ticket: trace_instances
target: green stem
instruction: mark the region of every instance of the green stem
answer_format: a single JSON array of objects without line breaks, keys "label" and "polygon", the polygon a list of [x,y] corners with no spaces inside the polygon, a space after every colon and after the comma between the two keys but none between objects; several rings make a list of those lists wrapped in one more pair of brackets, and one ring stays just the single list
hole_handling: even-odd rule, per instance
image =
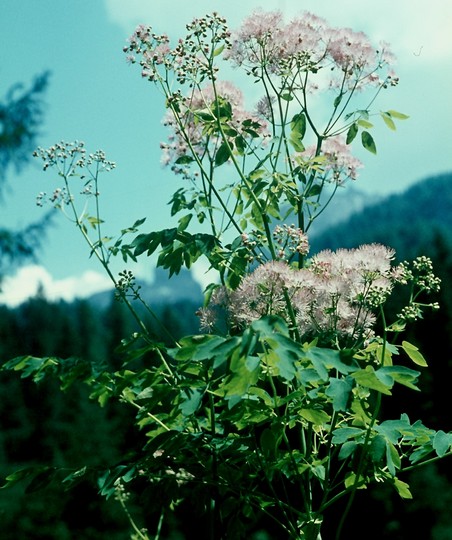
[{"label": "green stem", "polygon": [[423,461],[407,467],[401,468],[399,472],[402,473],[408,472],[416,469],[422,466],[430,464],[440,460],[446,457],[452,456],[452,450],[440,456],[436,456],[425,461]]},{"label": "green stem", "polygon": [[157,527],[156,533],[154,537],[154,540],[159,540],[163,524],[164,516],[165,512],[165,508],[162,508]]},{"label": "green stem", "polygon": [[119,502],[123,510],[126,515],[129,522],[135,532],[141,540],[150,540],[147,534],[142,532],[144,531],[139,529],[130,513],[124,500],[124,494],[120,493],[119,495],[118,493],[117,499]]}]

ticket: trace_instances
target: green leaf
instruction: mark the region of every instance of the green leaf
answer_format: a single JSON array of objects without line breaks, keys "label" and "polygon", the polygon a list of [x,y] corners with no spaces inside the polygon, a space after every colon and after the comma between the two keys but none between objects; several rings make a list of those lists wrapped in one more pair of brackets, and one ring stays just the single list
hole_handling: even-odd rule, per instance
[{"label": "green leaf", "polygon": [[300,141],[304,138],[306,130],[306,117],[304,113],[299,113],[294,115],[290,124],[291,128],[292,134],[296,134]]},{"label": "green leaf", "polygon": [[297,370],[296,363],[299,359],[302,353],[301,347],[285,335],[274,333],[270,338],[266,336],[265,340],[272,350],[268,351],[265,358],[269,365],[277,369],[279,375],[287,381],[291,381],[294,377]]},{"label": "green leaf", "polygon": [[[275,338],[275,335],[282,335],[288,337],[289,335],[289,330],[287,324],[284,319],[276,315],[267,315],[255,321],[251,324],[251,328],[254,332],[262,334],[263,337]],[[290,340],[291,343],[295,350],[300,350],[300,345]],[[285,342],[288,347],[290,342]]]},{"label": "green leaf", "polygon": [[436,452],[439,457],[444,456],[452,445],[452,434],[439,430],[435,435],[433,441],[433,448]]},{"label": "green leaf", "polygon": [[323,465],[318,461],[314,462],[313,462],[310,468],[311,471],[313,475],[321,480],[325,480],[325,475],[326,473],[325,466]]},{"label": "green leaf", "polygon": [[408,420],[402,415],[401,420],[387,420],[376,426],[376,431],[381,434],[387,439],[393,443],[393,444],[397,444],[404,435],[413,434],[413,428],[410,424]]},{"label": "green leaf", "polygon": [[[218,118],[229,120],[232,118],[232,106],[230,102],[220,96],[217,101],[218,105],[218,109],[215,114],[218,114]],[[226,128],[230,127],[225,124]]]},{"label": "green leaf", "polygon": [[89,216],[88,215],[87,220],[94,229],[96,228],[96,226],[101,224],[105,221],[101,219],[93,216]]},{"label": "green leaf", "polygon": [[313,184],[305,194],[304,196],[307,198],[310,197],[315,197],[319,195],[322,191],[322,186],[318,184]]},{"label": "green leaf", "polygon": [[330,417],[325,411],[309,408],[299,409],[298,414],[309,422],[315,425],[320,426],[330,421]]},{"label": "green leaf", "polygon": [[342,428],[338,428],[333,431],[333,435],[332,442],[335,444],[341,444],[345,443],[348,439],[357,437],[362,435],[366,432],[359,428],[347,427]]},{"label": "green leaf", "polygon": [[339,106],[342,100],[344,94],[342,92],[337,96],[335,97],[333,105],[336,109]]},{"label": "green leaf", "polygon": [[291,381],[294,377],[296,372],[295,363],[299,358],[290,351],[280,348],[268,351],[264,357],[267,365],[275,370],[275,374],[280,376],[287,381]]},{"label": "green leaf", "polygon": [[409,485],[406,483],[402,481],[397,478],[394,478],[394,480],[393,484],[400,497],[404,499],[412,499],[413,497],[409,489]]},{"label": "green leaf", "polygon": [[354,452],[358,446],[358,444],[354,441],[349,441],[347,442],[346,442],[342,445],[338,456],[339,460],[344,460],[351,456]]},{"label": "green leaf", "polygon": [[350,375],[353,377],[359,385],[379,392],[386,395],[392,395],[389,389],[392,385],[385,384],[377,377],[375,372],[372,366],[367,366],[366,368],[355,372]]},{"label": "green leaf", "polygon": [[198,409],[201,403],[204,393],[204,389],[196,389],[188,388],[181,391],[182,402],[180,403],[179,407],[181,411],[184,416],[189,416],[195,413]]},{"label": "green leaf", "polygon": [[178,228],[179,231],[185,231],[188,226],[193,216],[193,214],[187,214],[179,219],[178,222],[179,223]]},{"label": "green leaf", "polygon": [[194,159],[193,157],[188,155],[183,155],[185,156],[180,156],[175,162],[175,164],[180,165],[188,164],[194,161]]},{"label": "green leaf", "polygon": [[334,378],[330,378],[330,383],[325,392],[327,396],[333,398],[333,409],[338,412],[347,410],[347,404],[349,400],[351,391],[353,386],[352,382],[350,378],[340,379]]},{"label": "green leaf", "polygon": [[385,454],[386,448],[386,439],[381,435],[376,435],[372,440],[369,449],[369,454],[371,458],[373,463],[378,464],[383,458]]},{"label": "green leaf", "polygon": [[386,375],[392,378],[396,382],[417,391],[420,389],[413,383],[416,383],[420,372],[407,368],[404,366],[387,366],[382,368],[381,368],[376,372],[377,376]]},{"label": "green leaf", "polygon": [[290,102],[291,101],[294,99],[292,95],[293,94],[287,93],[286,94],[282,94],[280,97],[282,100]]},{"label": "green leaf", "polygon": [[348,130],[346,138],[346,143],[347,145],[351,143],[355,138],[357,134],[359,129],[357,124],[356,122],[352,124]]},{"label": "green leaf", "polygon": [[50,467],[38,474],[34,477],[30,484],[26,487],[25,493],[29,494],[30,493],[34,493],[43,489],[50,485],[55,477],[56,469],[52,467]]},{"label": "green leaf", "polygon": [[[186,336],[180,340],[180,347],[168,350],[167,352],[175,359],[181,361],[188,360],[197,361],[210,359],[215,357],[218,352],[216,349],[225,342],[225,338],[218,336],[205,334],[205,335]],[[234,346],[236,346],[236,342],[234,342]]]},{"label": "green leaf", "polygon": [[219,55],[223,52],[225,46],[223,43],[222,45],[214,50],[213,55],[215,57]]},{"label": "green leaf", "polygon": [[425,367],[429,367],[425,359],[419,350],[416,346],[406,341],[402,341],[402,347],[405,352],[414,363],[420,366]]},{"label": "green leaf", "polygon": [[404,120],[409,118],[409,116],[407,115],[394,110],[388,110],[387,113],[394,118],[396,118],[400,120]]},{"label": "green leaf", "polygon": [[332,369],[336,369],[340,373],[345,375],[354,369],[341,361],[340,352],[332,349],[322,348],[313,346],[309,348],[304,354],[305,357],[310,360],[320,376],[324,381],[328,380],[328,372]]},{"label": "green leaf", "polygon": [[48,470],[48,467],[38,466],[29,466],[31,467],[24,468],[16,471],[10,474],[4,478],[4,482],[1,486],[1,489],[7,488],[12,486],[19,482],[20,482],[31,477],[35,477],[36,475]]},{"label": "green leaf", "polygon": [[223,142],[218,149],[215,156],[215,166],[218,167],[227,162],[230,157],[230,147],[231,143],[229,143],[229,145],[225,142]]},{"label": "green leaf", "polygon": [[366,129],[370,129],[374,126],[373,125],[372,123],[368,121],[363,119],[358,119],[356,123],[361,127],[365,128]]},{"label": "green leaf", "polygon": [[235,146],[239,154],[242,155],[245,153],[246,147],[246,142],[243,136],[241,135],[237,135],[239,136],[235,137]]},{"label": "green leaf", "polygon": [[398,452],[394,445],[388,440],[386,440],[386,456],[387,466],[389,471],[392,476],[395,476],[396,472],[396,469],[400,469],[401,465],[401,460]]},{"label": "green leaf", "polygon": [[259,377],[260,369],[260,362],[258,357],[245,357],[241,355],[239,349],[235,349],[232,355],[230,365],[231,374],[226,379],[219,387],[220,391],[224,392],[226,399],[231,400],[230,407],[231,407],[246,394],[251,386],[255,385]]},{"label": "green leaf", "polygon": [[303,144],[301,139],[297,133],[291,133],[289,140],[290,143],[296,152],[302,152],[305,150],[305,146]]},{"label": "green leaf", "polygon": [[361,135],[362,144],[365,149],[374,154],[378,153],[377,152],[376,146],[373,138],[368,131],[363,131]]},{"label": "green leaf", "polygon": [[396,129],[396,126],[390,115],[388,113],[382,112],[380,114],[387,127],[393,131],[397,130]]},{"label": "green leaf", "polygon": [[66,489],[69,489],[85,479],[86,474],[88,470],[87,466],[82,467],[84,468],[79,469],[65,477],[62,481],[62,484],[66,486]]},{"label": "green leaf", "polygon": [[345,480],[344,482],[345,488],[349,488],[354,486],[357,485],[359,490],[360,489],[367,489],[367,487],[365,483],[364,482],[364,478],[361,476],[359,480],[357,482],[357,476],[354,472],[350,472],[346,474]]}]

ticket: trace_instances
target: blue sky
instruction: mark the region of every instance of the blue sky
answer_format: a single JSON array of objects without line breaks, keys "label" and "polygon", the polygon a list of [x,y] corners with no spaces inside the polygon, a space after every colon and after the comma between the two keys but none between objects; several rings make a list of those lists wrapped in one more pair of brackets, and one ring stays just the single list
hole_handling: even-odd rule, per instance
[{"label": "blue sky", "polygon": [[[399,86],[385,93],[377,105],[383,110],[391,108],[410,115],[410,120],[400,123],[396,134],[382,127],[375,132],[378,149],[378,157],[361,152],[357,155],[366,163],[355,186],[370,193],[384,194],[401,190],[429,175],[452,170],[450,89],[452,85],[452,3],[441,0],[381,0],[374,2],[359,0],[309,0],[225,1],[97,0],[2,0],[0,16],[0,95],[4,95],[11,84],[18,82],[29,83],[34,75],[49,69],[52,73],[46,98],[47,108],[39,145],[46,147],[60,140],[83,140],[90,152],[102,147],[109,159],[116,161],[118,168],[103,179],[102,200],[108,233],[114,233],[139,218],[147,217],[146,231],[172,226],[167,202],[181,181],[161,168],[159,142],[166,137],[160,122],[164,112],[162,98],[151,84],[141,80],[139,70],[125,64],[122,48],[137,23],[144,22],[175,39],[184,33],[184,24],[194,17],[216,10],[226,17],[233,28],[257,6],[282,10],[288,19],[302,10],[311,11],[326,18],[331,24],[365,31],[376,44],[381,38],[389,42],[398,59]],[[95,261],[90,259],[81,238],[70,223],[59,217],[50,231],[38,265],[22,269],[19,274],[6,280],[0,300],[12,304],[35,291],[37,282],[42,281],[50,297],[81,295],[106,286],[107,282]],[[51,173],[43,173],[38,162],[19,175],[9,174],[10,188],[0,209],[0,225],[20,228],[43,214],[35,205],[36,193],[51,190],[57,185]],[[152,261],[144,261],[137,270],[140,275],[152,277]],[[124,264],[117,262],[116,270],[121,270]]]}]

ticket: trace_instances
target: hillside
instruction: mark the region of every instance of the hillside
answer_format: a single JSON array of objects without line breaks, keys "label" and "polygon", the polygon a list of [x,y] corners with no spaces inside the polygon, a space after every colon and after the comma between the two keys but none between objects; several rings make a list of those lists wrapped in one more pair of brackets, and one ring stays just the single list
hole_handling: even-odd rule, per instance
[{"label": "hillside", "polygon": [[[202,304],[203,296],[201,285],[194,279],[192,273],[188,270],[182,269],[180,274],[176,275],[169,279],[167,271],[161,268],[155,268],[153,281],[149,282],[140,280],[136,283],[141,287],[140,294],[143,300],[147,303],[153,306],[171,306],[177,303],[182,302],[192,303],[198,306]],[[89,299],[90,304],[98,308],[103,309],[107,308],[110,304],[114,295],[114,289],[93,294]]]},{"label": "hillside", "polygon": [[402,193],[389,196],[373,204],[365,206],[361,211],[325,230],[311,238],[311,253],[315,253],[323,249],[351,248],[366,243],[376,242],[391,246],[395,249],[399,259],[411,258],[428,249],[439,233],[448,243],[452,246],[452,173],[447,173],[425,179],[414,185]]}]

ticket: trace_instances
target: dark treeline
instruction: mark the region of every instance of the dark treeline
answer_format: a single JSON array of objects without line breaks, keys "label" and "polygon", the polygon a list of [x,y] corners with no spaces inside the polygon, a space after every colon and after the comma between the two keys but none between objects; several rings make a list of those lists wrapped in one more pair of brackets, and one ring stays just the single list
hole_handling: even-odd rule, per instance
[{"label": "dark treeline", "polygon": [[[0,381],[1,403],[0,472],[3,476],[19,468],[40,464],[71,469],[85,465],[100,470],[115,466],[144,444],[139,432],[131,427],[134,412],[125,405],[111,403],[102,408],[90,399],[88,389],[81,384],[75,384],[63,392],[56,381],[45,379],[37,385],[10,372],[1,372]],[[129,336],[138,329],[125,306],[114,300],[107,309],[100,309],[85,301],[71,303],[47,301],[40,295],[16,308],[0,307],[0,354],[2,361],[21,355],[48,356],[55,355],[69,360],[77,356],[102,369],[119,370],[122,362],[117,351],[121,339]],[[41,490],[39,485],[27,486],[26,482],[11,489],[0,491],[0,517],[2,524],[2,538],[14,540],[37,539],[120,539],[129,537],[129,524],[113,496],[107,501],[98,494],[97,486],[88,479],[70,491],[53,484]],[[423,370],[421,381],[422,395],[399,386],[384,411],[385,418],[398,418],[401,412],[407,412],[411,420],[422,419],[424,424],[435,429],[451,430],[450,401],[450,383],[452,371],[452,292],[449,284],[452,276],[452,252],[440,234],[421,250],[433,259],[436,272],[443,280],[443,287],[437,298],[441,305],[441,311],[429,314],[415,325],[406,338],[420,347],[429,362],[429,370]],[[358,494],[346,538],[359,538],[359,520],[375,520],[371,532],[366,532],[366,538],[400,540],[412,537],[439,540],[452,538],[452,463],[447,459],[404,477],[413,487],[414,501],[400,501],[395,491],[377,486]],[[196,305],[184,303],[160,309],[161,316],[175,336],[197,331]],[[185,518],[179,515],[179,524],[166,538],[193,538],[179,533]],[[139,506],[135,508],[138,522],[149,525]],[[395,314],[400,306],[399,299],[390,308]],[[150,328],[153,324],[151,320],[145,320]],[[330,532],[325,528],[326,539]]]},{"label": "dark treeline", "polygon": [[[46,378],[37,384],[27,379],[21,379],[18,373],[2,371],[0,377],[0,474],[3,478],[16,470],[38,465],[58,467],[69,471],[86,465],[94,470],[105,470],[116,465],[145,443],[132,427],[134,412],[123,404],[108,403],[104,408],[89,398],[88,388],[78,382],[62,392],[57,381]],[[86,301],[67,302],[48,302],[41,294],[14,309],[0,305],[0,356],[2,363],[17,356],[30,355],[38,357],[57,356],[69,362],[82,358],[95,369],[114,370],[120,369],[123,359],[116,350],[122,340],[138,330],[125,305],[113,300],[107,309],[101,310]],[[87,480],[67,492],[61,485],[50,485],[40,490],[39,483],[19,485],[0,491],[0,521],[2,525],[1,540],[56,539],[122,539],[130,537],[130,526],[117,501],[100,497],[96,484]],[[163,321],[174,336],[196,332],[198,324],[195,311],[198,306],[186,304],[163,307],[159,310]],[[148,328],[153,328],[153,321],[144,319]]]}]

